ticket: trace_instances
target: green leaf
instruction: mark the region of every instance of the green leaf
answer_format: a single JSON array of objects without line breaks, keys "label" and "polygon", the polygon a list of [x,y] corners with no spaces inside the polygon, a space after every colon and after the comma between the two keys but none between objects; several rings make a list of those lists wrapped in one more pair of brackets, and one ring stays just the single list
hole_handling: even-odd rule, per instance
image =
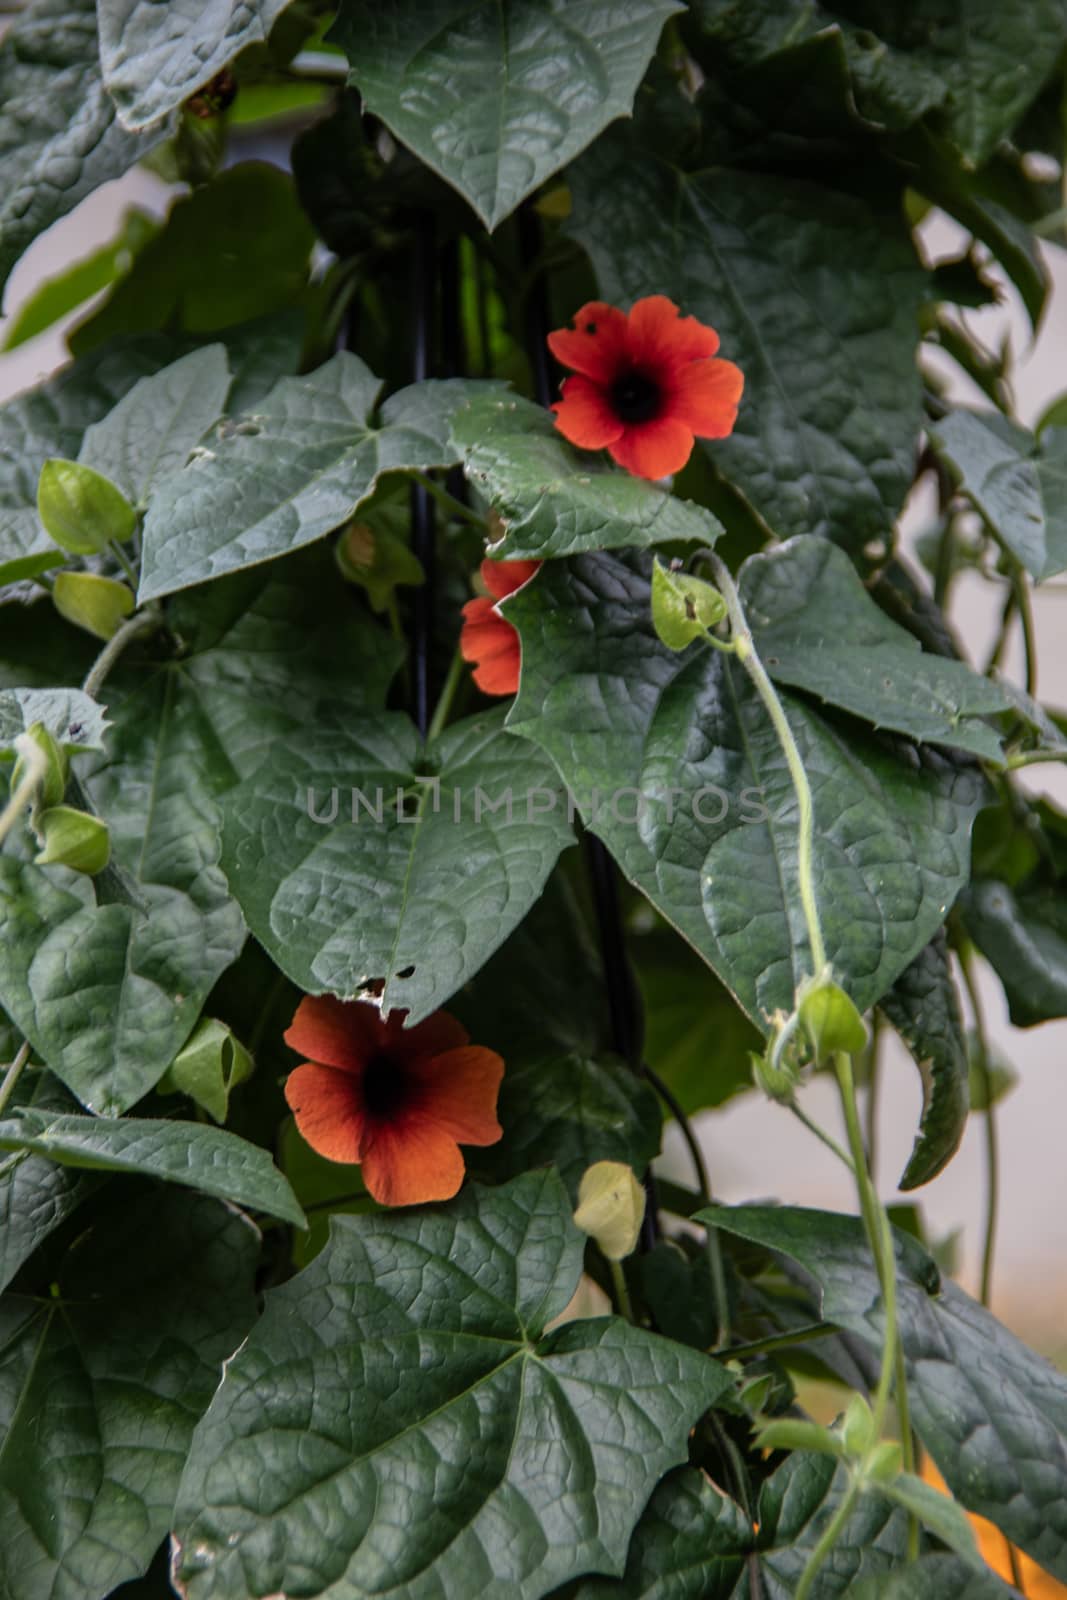
[{"label": "green leaf", "polygon": [[674,498],[661,488],[604,463],[600,454],[578,452],[561,438],[548,411],[520,398],[484,394],[457,408],[452,420],[452,435],[471,483],[486,496],[503,523],[503,537],[490,549],[494,558],[537,559],[619,546],[647,546],[672,541],[696,541],[711,546],[722,531],[717,519],[702,507]]},{"label": "green leaf", "polygon": [[304,1227],[306,1219],[285,1178],[274,1165],[267,1151],[233,1134],[202,1123],[143,1118],[97,1118],[24,1108],[18,1116],[0,1124],[0,1149],[34,1153],[64,1166],[88,1170],[133,1173],[179,1184]]},{"label": "green leaf", "polygon": [[705,446],[719,473],[739,489],[779,538],[801,533],[823,534],[856,553],[873,540],[888,548],[894,522],[912,482],[917,435],[922,422],[920,385],[914,359],[919,309],[926,287],[902,216],[876,214],[858,199],[791,178],[712,168],[690,175],[653,161],[620,135],[603,138],[570,174],[575,206],[567,229],[588,250],[603,297],[622,306],[646,294],[664,293],[721,334],[723,356],[739,364],[745,376],[745,390],[733,435]]},{"label": "green leaf", "polygon": [[246,45],[265,41],[274,22],[291,0],[172,0],[164,7],[147,0],[99,0],[100,56],[105,86],[115,103],[121,123],[129,129],[141,129],[165,116],[218,74]]},{"label": "green leaf", "polygon": [[579,1182],[586,1169],[598,1161],[625,1163],[641,1175],[659,1152],[661,1115],[655,1094],[625,1062],[608,1056],[598,1060],[571,1055],[513,1062],[509,1058],[497,1108],[503,1134],[500,1143],[468,1156],[468,1168],[495,1181],[537,1167],[555,1165],[575,1200]]},{"label": "green leaf", "polygon": [[739,576],[739,589],[759,652],[772,678],[850,712],[880,728],[888,728],[921,742],[932,742],[963,749],[998,763],[1003,759],[1001,739],[982,717],[1007,709],[1010,699],[1002,687],[974,672],[962,662],[924,652],[915,637],[885,615],[868,594],[847,554],[834,546],[802,537],[746,560]]},{"label": "green leaf", "polygon": [[1011,1022],[1022,1028],[1067,1015],[1067,907],[1059,884],[1037,882],[1017,890],[991,878],[971,885],[961,905],[968,932],[1000,978],[1008,1001]]},{"label": "green leaf", "polygon": [[167,474],[184,466],[192,449],[223,413],[231,380],[225,349],[220,343],[190,353],[159,372],[139,380],[106,417],[87,428],[78,459],[117,485],[131,504],[143,510],[153,487]]},{"label": "green leaf", "polygon": [[[504,614],[519,628],[523,652],[522,685],[507,725],[540,744],[557,765],[587,824],[603,838],[624,872],[715,970],[759,1025],[776,1009],[792,1010],[795,985],[813,970],[795,882],[797,839],[795,795],[782,749],[748,676],[733,658],[698,643],[679,656],[658,642],[651,624],[646,558],[602,555],[548,563],[535,581],[503,603]],[[787,714],[815,791],[815,882],[832,969],[860,1011],[875,1003],[934,933],[968,876],[970,824],[984,797],[981,778],[930,753],[900,752],[850,724],[843,728],[786,695]]]},{"label": "green leaf", "polygon": [[505,0],[472,8],[458,0],[399,0],[386,12],[372,0],[344,0],[329,37],[341,45],[351,62],[350,82],[357,84],[367,110],[384,121],[394,135],[463,195],[489,229],[495,228],[523,199],[579,153],[616,117],[630,115],[635,92],[655,49],[664,21],[683,7],[672,0],[648,0],[638,8],[620,8],[610,0],[587,0],[578,10],[561,0]]},{"label": "green leaf", "polygon": [[[92,1174],[59,1167],[42,1157],[22,1151],[0,1160],[0,1290],[4,1290],[41,1243],[96,1191],[103,1180]],[[74,1101],[48,1072],[27,1072],[17,1087],[15,1103],[64,1112],[74,1108]]]},{"label": "green leaf", "polygon": [[974,1566],[983,1568],[972,1527],[963,1509],[953,1500],[911,1473],[901,1473],[884,1486],[884,1493],[914,1516],[951,1550]]},{"label": "green leaf", "polygon": [[[574,1600],[725,1600],[755,1600],[746,1572],[750,1555],[757,1554],[762,1600],[789,1600],[811,1552],[839,1505],[847,1482],[844,1468],[829,1457],[796,1451],[763,1483],[755,1516],[759,1533],[754,1531],[737,1504],[721,1492],[705,1474],[686,1468],[668,1477],[659,1485],[634,1534],[622,1583],[594,1580],[581,1585]],[[856,1503],[812,1592],[813,1600],[843,1600],[863,1578],[889,1573],[904,1563],[906,1547],[906,1518],[880,1494],[866,1494]]]},{"label": "green leaf", "polygon": [[[914,1238],[894,1230],[900,1326],[908,1378],[912,1424],[956,1497],[967,1509],[992,1520],[1006,1536],[1061,1580],[1067,1578],[1067,1378],[1027,1347],[952,1282],[942,1281],[935,1264]],[[822,1315],[880,1351],[884,1324],[877,1279],[862,1226],[857,1218],[798,1208],[712,1206],[695,1218],[793,1259],[817,1280],[822,1294]]]},{"label": "green leaf", "polygon": [[307,377],[282,379],[250,415],[226,421],[185,471],[172,475],[154,496],[145,520],[141,599],[154,598],[291,551],[323,536],[347,520],[373,492],[382,473],[453,465],[458,457],[448,441],[448,423],[455,408],[485,385],[457,380],[416,384],[391,397],[382,408],[380,426],[370,421],[381,383],[357,357],[343,351]]},{"label": "green leaf", "polygon": [[305,294],[314,233],[299,204],[292,181],[284,172],[266,162],[246,161],[230,167],[174,204],[163,227],[138,255],[129,273],[118,282],[105,303],[73,331],[67,342],[79,357],[115,335],[161,330],[204,336],[284,310]]},{"label": "green leaf", "polygon": [[146,212],[133,207],[124,212],[115,239],[65,268],[54,277],[46,278],[28,298],[22,301],[5,326],[0,348],[8,352],[55,324],[128,271],[137,253],[159,229],[158,221]]},{"label": "green leaf", "polygon": [[176,1509],[177,1579],[190,1600],[299,1592],[308,1597],[398,1589],[409,1600],[477,1591],[489,1600],[536,1600],[554,1586],[588,1571],[621,1571],[631,1530],[657,1477],[684,1458],[689,1427],[730,1386],[726,1372],[709,1358],[612,1318],[569,1323],[545,1337],[546,1324],[563,1310],[580,1280],[583,1241],[571,1218],[569,1199],[557,1175],[529,1174],[498,1190],[470,1189],[446,1207],[334,1220],[329,1245],[304,1273],[268,1295],[265,1315],[233,1361],[194,1441]]},{"label": "green leaf", "polygon": [[1000,415],[956,410],[928,427],[930,438],[940,456],[961,481],[961,487],[1007,549],[1038,582],[1067,570],[1067,428],[1049,428],[1038,439]]},{"label": "green leaf", "polygon": [[925,1554],[904,1569],[862,1582],[852,1594],[851,1600],[929,1600],[933,1595],[939,1600],[1013,1600],[1017,1600],[1017,1592],[986,1568],[978,1568],[949,1553]]},{"label": "green leaf", "polygon": [[237,1347],[257,1315],[253,1276],[259,1248],[254,1228],[214,1200],[147,1189],[132,1206],[127,1196],[117,1200],[61,1262],[56,1295],[6,1296],[0,1304],[0,1413],[4,1431],[0,1451],[0,1589],[13,1600],[40,1600],[43,1595],[99,1600],[121,1582],[144,1572],[171,1524],[175,1496],[193,1428],[218,1382],[221,1364]]},{"label": "green leaf", "polygon": [[118,127],[113,105],[100,80],[94,0],[31,0],[6,32],[0,47],[0,169],[4,173],[0,196],[0,291],[16,261],[28,245],[97,186],[121,175],[169,132],[164,124],[136,137]]},{"label": "green leaf", "polygon": [[58,744],[67,746],[73,753],[102,749],[108,722],[102,707],[93,699],[79,690],[62,688],[50,689],[17,688],[0,692],[0,752],[11,750],[16,738],[39,722]]},{"label": "green leaf", "polygon": [[943,929],[904,971],[880,1002],[883,1013],[900,1035],[917,1064],[922,1079],[923,1106],[917,1139],[897,1188],[907,1191],[929,1182],[943,1170],[959,1147],[966,1125],[969,1106],[967,1045],[946,941]]},{"label": "green leaf", "polygon": [[388,712],[345,727],[308,726],[274,745],[264,766],[225,801],[224,868],[252,931],[285,973],[305,991],[354,997],[381,980],[380,1007],[405,1009],[412,1025],[429,1014],[477,971],[536,900],[556,859],[573,837],[557,779],[542,755],[503,731],[503,709],[457,723],[423,754],[413,723],[405,716]]}]

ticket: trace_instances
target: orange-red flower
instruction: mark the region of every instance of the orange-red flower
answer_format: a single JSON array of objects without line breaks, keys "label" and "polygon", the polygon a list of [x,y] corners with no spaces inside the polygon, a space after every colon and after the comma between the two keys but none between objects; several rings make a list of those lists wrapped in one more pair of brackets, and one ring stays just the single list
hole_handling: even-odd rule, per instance
[{"label": "orange-red flower", "polygon": [[471,1045],[465,1028],[442,1010],[410,1029],[402,1028],[404,1012],[393,1012],[386,1021],[370,1003],[323,997],[304,997],[284,1038],[293,1050],[308,1059],[288,1077],[284,1092],[301,1134],[312,1148],[332,1162],[361,1164],[366,1189],[379,1203],[396,1206],[448,1199],[457,1193],[466,1170],[459,1144],[486,1146],[498,1141],[502,1132],[496,1117],[496,1101],[505,1063],[490,1049]]},{"label": "orange-red flower", "polygon": [[518,632],[498,611],[497,602],[514,592],[534,575],[541,563],[534,560],[499,561],[487,560],[481,564],[481,578],[493,598],[477,597],[463,607],[464,620],[460,638],[460,650],[465,661],[478,664],[472,676],[478,687],[487,694],[504,696],[517,693],[520,673],[520,649]]},{"label": "orange-red flower", "polygon": [[558,360],[578,374],[563,380],[561,398],[553,407],[557,427],[571,443],[587,449],[607,448],[616,462],[635,475],[653,480],[681,470],[690,456],[695,436],[720,439],[732,432],[744,383],[743,373],[732,362],[714,358],[720,342],[717,333],[691,316],[680,316],[677,306],[663,295],[653,295],[637,301],[628,315],[604,302],[589,302],[575,315],[573,328],[552,332],[547,343]]}]

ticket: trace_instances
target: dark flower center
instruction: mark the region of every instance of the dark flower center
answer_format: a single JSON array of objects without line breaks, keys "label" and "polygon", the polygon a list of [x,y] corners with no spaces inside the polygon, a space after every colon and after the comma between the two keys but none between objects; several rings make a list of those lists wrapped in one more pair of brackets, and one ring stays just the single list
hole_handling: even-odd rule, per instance
[{"label": "dark flower center", "polygon": [[612,383],[610,391],[612,406],[620,420],[627,423],[637,423],[651,420],[657,416],[661,408],[662,392],[656,380],[637,370],[630,370],[619,374]]},{"label": "dark flower center", "polygon": [[363,1075],[363,1095],[366,1111],[370,1117],[386,1120],[395,1115],[405,1101],[407,1089],[403,1067],[387,1055],[376,1055],[368,1062]]}]

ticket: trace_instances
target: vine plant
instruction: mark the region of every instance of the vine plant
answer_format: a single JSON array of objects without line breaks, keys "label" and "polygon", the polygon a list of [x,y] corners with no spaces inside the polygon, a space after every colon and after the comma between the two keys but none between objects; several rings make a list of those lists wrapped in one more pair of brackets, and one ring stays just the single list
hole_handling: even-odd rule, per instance
[{"label": "vine plant", "polygon": [[[1032,587],[1067,571],[1064,402],[1028,430],[1014,413],[1009,360],[982,347],[963,314],[1011,290],[1036,328],[1049,292],[1044,251],[1064,243],[1064,13],[1060,0],[960,1],[618,0],[241,0],[28,0],[0,40],[0,273],[30,281],[43,234],[98,187],[142,162],[176,186],[164,220],[131,209],[106,248],[79,259],[76,220],[55,234],[73,259],[25,293],[4,327],[8,349],[65,320],[70,361],[0,407],[0,751],[11,780],[0,814],[0,1592],[6,1600],[276,1597],[565,1600],[985,1600],[1067,1584],[1067,1381],[992,1317],[997,1103],[1011,1079],[990,1057],[974,970],[981,954],[1023,1028],[1067,1014],[1067,823],[1018,771],[1067,756],[1067,721],[1038,698]],[[956,1286],[915,1205],[888,1212],[873,1177],[874,1096],[897,1097],[877,1044],[892,1029],[920,1068],[923,1113],[900,1189],[919,1190],[952,1160],[972,1108],[985,1119],[988,1179],[980,1301]],[[715,1198],[718,1106],[745,1092],[784,1106],[849,1169],[858,1215]],[[951,616],[962,571],[1002,592],[1001,627],[985,665],[969,662]],[[916,232],[933,207],[960,225],[960,254],[931,266]],[[837,1082],[845,1137],[815,1121],[805,1087],[820,1072]],[[899,533],[905,501],[933,484],[936,522],[912,542]],[[806,1411],[812,1378],[836,1385],[840,1416],[826,1427]],[[665,1120],[678,1123],[691,1176],[658,1160]],[[1023,683],[1002,670],[1013,629],[1026,655]],[[982,403],[953,404],[952,368]]]}]

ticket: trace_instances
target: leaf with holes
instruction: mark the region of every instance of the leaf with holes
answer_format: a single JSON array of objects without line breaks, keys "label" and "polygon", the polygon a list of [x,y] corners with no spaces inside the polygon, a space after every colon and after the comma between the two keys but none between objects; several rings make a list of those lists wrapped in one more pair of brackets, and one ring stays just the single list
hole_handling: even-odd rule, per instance
[{"label": "leaf with holes", "polygon": [[218,343],[194,351],[154,374],[141,379],[107,416],[86,429],[78,459],[112,481],[133,506],[144,509],[152,487],[167,474],[184,466],[191,450],[224,411],[231,380],[225,347]]},{"label": "leaf with holes", "polygon": [[58,1273],[58,1295],[6,1295],[0,1303],[0,1414],[4,1430],[0,1453],[0,1590],[12,1600],[39,1600],[43,1594],[95,1600],[144,1572],[170,1524],[176,1491],[195,1422],[213,1395],[223,1361],[233,1353],[255,1319],[256,1232],[244,1219],[208,1197],[145,1189],[135,1204],[119,1196],[65,1256]]},{"label": "leaf with holes", "polygon": [[291,0],[172,0],[164,6],[145,0],[99,0],[100,57],[105,85],[126,128],[139,129],[158,121],[215,77],[245,46],[265,41],[274,22]]},{"label": "leaf with holes", "polygon": [[243,1600],[297,1590],[309,1599],[397,1589],[409,1600],[475,1592],[490,1600],[536,1600],[554,1586],[588,1571],[621,1572],[631,1531],[657,1478],[686,1456],[688,1428],[731,1386],[727,1373],[711,1359],[611,1317],[572,1322],[547,1335],[544,1328],[567,1304],[581,1276],[584,1240],[573,1223],[569,1198],[557,1175],[530,1173],[499,1189],[471,1188],[446,1207],[334,1219],[329,1245],[308,1269],[268,1296],[265,1315],[233,1362],[195,1437],[176,1509],[177,1579],[190,1600]]},{"label": "leaf with holes", "polygon": [[493,229],[529,194],[584,149],[614,118],[630,114],[636,90],[667,18],[684,8],[674,0],[646,0],[638,5],[609,0],[504,0],[472,8],[461,0],[400,0],[386,10],[372,0],[344,0],[330,35],[345,50],[367,111],[381,118],[394,135],[468,200],[488,228]]},{"label": "leaf with holes", "polygon": [[449,423],[455,408],[487,385],[460,380],[432,381],[411,386],[384,402],[379,426],[370,421],[381,383],[357,357],[343,351],[307,377],[281,379],[252,413],[228,419],[184,471],[171,475],[152,498],[145,521],[140,600],[157,597],[285,553],[322,537],[344,522],[373,491],[382,473],[452,465],[458,458],[448,439]]},{"label": "leaf with holes", "polygon": [[[991,1519],[1007,1537],[1059,1578],[1067,1581],[1067,1378],[1022,1343],[955,1284],[942,1280],[934,1263],[914,1238],[895,1230],[900,1330],[908,1377],[912,1424],[958,1500],[969,1510]],[[865,1341],[877,1356],[885,1330],[878,1283],[861,1222],[853,1217],[792,1207],[712,1206],[696,1218],[794,1260],[816,1280],[822,1292],[822,1315]]]},{"label": "leaf with holes", "polygon": [[43,1156],[59,1165],[82,1170],[139,1174],[180,1184],[304,1227],[306,1220],[285,1178],[274,1165],[267,1151],[225,1130],[200,1123],[144,1118],[98,1118],[56,1113],[30,1107],[0,1124],[0,1149]]},{"label": "leaf with holes", "polygon": [[898,1187],[906,1192],[930,1181],[943,1170],[957,1150],[966,1127],[969,1105],[969,1069],[966,1039],[944,931],[940,931],[905,970],[879,1003],[883,1013],[900,1035],[919,1067],[923,1089],[923,1110],[916,1140]]},{"label": "leaf with holes", "polygon": [[[507,726],[537,742],[554,761],[589,826],[604,839],[624,872],[712,966],[754,1021],[764,1024],[775,1009],[791,1010],[795,986],[812,967],[796,886],[797,822],[795,792],[777,736],[746,672],[733,659],[699,642],[677,655],[658,642],[651,619],[647,557],[600,554],[551,563],[501,607],[520,632],[523,655],[522,685]],[[860,1009],[875,1003],[931,938],[969,875],[969,828],[986,792],[979,774],[938,756],[890,746],[852,724],[841,726],[785,694],[786,711],[815,794],[815,884],[830,962]]]},{"label": "leaf with holes", "polygon": [[879,727],[894,730],[918,741],[944,744],[999,762],[1004,758],[999,735],[983,718],[1009,708],[1009,695],[998,685],[970,670],[964,663],[924,652],[913,635],[887,617],[869,596],[846,553],[834,546],[801,537],[745,561],[739,576],[739,591],[761,657],[775,681],[806,691]]},{"label": "leaf with holes", "polygon": [[856,198],[791,178],[717,168],[685,175],[634,149],[629,139],[612,133],[574,168],[571,177],[575,205],[568,229],[590,254],[604,298],[623,305],[651,293],[664,293],[720,333],[723,354],[745,373],[745,390],[733,435],[705,446],[718,471],[739,489],[777,536],[819,533],[858,553],[872,540],[885,547],[912,480],[917,436],[922,423],[921,390],[914,355],[925,280],[901,214],[879,215]]},{"label": "leaf with holes", "polygon": [[676,499],[657,486],[603,463],[599,456],[576,451],[562,439],[547,411],[520,398],[486,395],[459,407],[452,420],[452,438],[461,453],[468,480],[486,496],[503,523],[503,538],[491,548],[494,557],[537,559],[619,546],[649,546],[670,541],[696,541],[711,546],[722,531],[717,519],[700,506]]},{"label": "leaf with holes", "polygon": [[1067,428],[1046,428],[1040,440],[998,414],[956,410],[929,427],[930,438],[941,458],[960,480],[961,487],[1004,545],[1038,582],[1067,570]]},{"label": "leaf with holes", "polygon": [[142,135],[132,135],[117,125],[114,107],[101,82],[94,0],[30,0],[0,42],[0,228],[0,290],[26,247],[98,185],[118,177],[168,134],[165,124]]},{"label": "leaf with holes", "polygon": [[573,839],[564,795],[546,758],[504,731],[502,709],[454,724],[424,752],[408,717],[386,712],[343,728],[309,726],[272,746],[269,761],[225,800],[224,866],[250,928],[285,973],[305,991],[352,997],[379,983],[382,1010],[405,1009],[412,1025],[440,1006],[479,969],[535,902],[558,855]]},{"label": "leaf with holes", "polygon": [[[634,1534],[622,1583],[595,1579],[580,1586],[575,1600],[682,1600],[756,1600],[749,1581],[751,1559],[757,1560],[762,1600],[790,1600],[811,1552],[839,1507],[847,1481],[844,1468],[828,1457],[796,1451],[763,1483],[754,1519],[758,1530],[754,1533],[737,1503],[722,1493],[706,1475],[687,1468],[666,1478],[656,1491]],[[907,1518],[881,1495],[863,1495],[847,1519],[812,1593],[820,1600],[844,1600],[860,1580],[885,1574],[903,1562],[907,1543]]]}]

